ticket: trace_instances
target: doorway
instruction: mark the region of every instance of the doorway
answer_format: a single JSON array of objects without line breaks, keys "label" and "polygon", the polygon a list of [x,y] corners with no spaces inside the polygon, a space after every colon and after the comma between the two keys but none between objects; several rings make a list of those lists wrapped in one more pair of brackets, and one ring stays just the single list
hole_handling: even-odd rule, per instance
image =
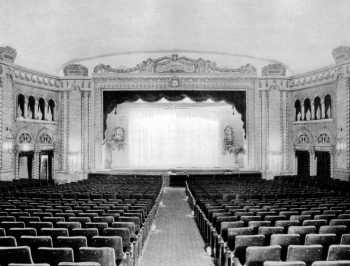
[{"label": "doorway", "polygon": [[41,151],[39,155],[39,179],[43,181],[52,181],[52,170],[53,156],[53,152],[52,150],[49,150],[45,151]]},{"label": "doorway", "polygon": [[317,177],[318,177],[322,179],[329,179],[331,174],[331,160],[330,153],[327,151],[317,151],[316,150],[315,155],[317,159]]},{"label": "doorway", "polygon": [[297,161],[297,175],[300,177],[309,177],[310,175],[310,153],[307,151],[297,150],[295,153],[295,154]]},{"label": "doorway", "polygon": [[33,151],[30,151],[26,152],[20,152],[18,158],[18,178],[21,179],[32,179],[32,173],[33,161],[34,153]]}]

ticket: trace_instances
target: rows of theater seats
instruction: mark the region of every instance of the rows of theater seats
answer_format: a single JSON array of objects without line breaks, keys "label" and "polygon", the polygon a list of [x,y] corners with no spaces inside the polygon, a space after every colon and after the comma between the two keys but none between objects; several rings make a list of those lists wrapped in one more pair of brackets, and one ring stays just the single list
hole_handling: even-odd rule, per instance
[{"label": "rows of theater seats", "polygon": [[28,187],[18,188],[10,193],[0,195],[0,266],[6,266],[15,263],[25,264],[44,263],[54,266],[59,265],[109,266],[122,265],[136,265],[156,211],[159,202],[161,190],[161,177],[124,177],[93,178],[83,181],[57,186]]},{"label": "rows of theater seats", "polygon": [[[304,187],[297,191],[299,184],[286,186],[282,181],[243,181],[238,179],[229,183],[225,180],[220,181],[220,177],[216,177],[214,183],[207,180],[194,179],[188,182],[186,189],[190,204],[194,211],[195,219],[211,254],[214,258],[217,265],[278,266],[303,266],[307,265],[320,266],[350,265],[350,198],[348,193],[340,193],[336,191],[317,187]],[[238,196],[229,198],[225,195],[231,191]],[[282,191],[287,193],[278,199],[275,194],[279,195]]]}]

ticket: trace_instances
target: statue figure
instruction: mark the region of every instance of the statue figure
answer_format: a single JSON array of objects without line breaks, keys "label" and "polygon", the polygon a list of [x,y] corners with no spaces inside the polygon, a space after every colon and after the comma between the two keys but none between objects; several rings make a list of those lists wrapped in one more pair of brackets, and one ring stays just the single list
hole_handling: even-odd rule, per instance
[{"label": "statue figure", "polygon": [[304,105],[301,105],[301,119],[299,120],[304,120],[305,116],[305,112]]},{"label": "statue figure", "polygon": [[311,104],[311,114],[310,119],[313,120],[315,119],[314,114],[315,116],[314,103],[313,101]]},{"label": "statue figure", "polygon": [[327,113],[326,111],[327,115],[327,118],[330,119],[331,117],[331,106],[328,106]]},{"label": "statue figure", "polygon": [[21,106],[19,105],[21,104],[18,104],[17,111],[17,118],[23,119],[22,110]]},{"label": "statue figure", "polygon": [[33,115],[30,105],[28,105],[27,112],[27,117],[28,119],[32,119],[33,116],[31,115]]},{"label": "statue figure", "polygon": [[321,119],[325,119],[325,103],[323,98],[321,98]]},{"label": "statue figure", "polygon": [[301,113],[302,112],[298,112],[297,117],[297,121],[301,121],[302,120]]},{"label": "statue figure", "polygon": [[41,120],[42,120],[42,114],[40,106],[39,105],[37,106],[36,119]]},{"label": "statue figure", "polygon": [[306,115],[306,120],[309,121],[311,116],[310,111],[311,110],[307,110]]},{"label": "statue figure", "polygon": [[320,117],[321,115],[320,106],[317,107],[316,115],[315,119],[317,120],[322,118]]},{"label": "statue figure", "polygon": [[52,121],[52,118],[51,109],[49,105],[47,105],[46,112],[45,120],[50,121]]},{"label": "statue figure", "polygon": [[24,114],[24,118],[28,118],[28,100],[26,97],[24,101],[24,106],[23,110]]}]

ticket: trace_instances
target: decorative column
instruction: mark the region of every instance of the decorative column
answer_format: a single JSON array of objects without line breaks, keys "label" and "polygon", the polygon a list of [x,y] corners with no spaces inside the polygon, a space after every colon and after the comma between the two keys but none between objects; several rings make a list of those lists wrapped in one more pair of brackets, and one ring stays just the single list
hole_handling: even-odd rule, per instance
[{"label": "decorative column", "polygon": [[321,97],[321,119],[325,119],[325,104],[324,97]]},{"label": "decorative column", "polygon": [[82,167],[84,172],[88,171],[89,161],[89,127],[88,129],[89,121],[88,103],[89,99],[89,92],[87,91],[82,91],[82,109],[81,107],[82,113],[82,128],[81,126],[82,132],[82,143],[81,141],[83,158]]},{"label": "decorative column", "polygon": [[261,143],[261,160],[262,160],[261,164],[262,170],[265,176],[268,166],[267,154],[268,146],[268,92],[266,89],[262,89],[261,92]]},{"label": "decorative column", "polygon": [[314,100],[311,100],[311,113],[310,120],[314,120],[315,116],[315,115],[314,112],[315,114],[315,109]]},{"label": "decorative column", "polygon": [[310,152],[310,176],[316,176],[317,172],[317,159],[315,155],[315,151],[313,147],[309,152]]},{"label": "decorative column", "polygon": [[19,151],[16,150],[15,153],[15,179],[18,179],[19,177]]},{"label": "decorative column", "polygon": [[62,95],[62,114],[61,118],[62,128],[61,134],[62,138],[62,170],[64,171],[68,171],[68,129],[69,131],[68,124],[68,114],[69,110],[68,101],[68,92],[64,91]]},{"label": "decorative column", "polygon": [[[288,114],[287,116],[288,110],[287,97],[287,93],[285,90],[281,91],[281,106],[280,106],[282,111],[281,113],[281,117],[282,145],[282,165],[281,169],[283,172],[287,171],[288,165],[288,119],[287,121]],[[293,119],[294,121],[295,117],[295,115]]]},{"label": "decorative column", "polygon": [[40,149],[38,147],[34,147],[34,153],[32,165],[32,179],[39,179],[39,173],[40,161],[39,163],[40,157]]},{"label": "decorative column", "polygon": [[301,121],[304,121],[305,119],[305,113],[304,102],[305,101],[301,102]]}]

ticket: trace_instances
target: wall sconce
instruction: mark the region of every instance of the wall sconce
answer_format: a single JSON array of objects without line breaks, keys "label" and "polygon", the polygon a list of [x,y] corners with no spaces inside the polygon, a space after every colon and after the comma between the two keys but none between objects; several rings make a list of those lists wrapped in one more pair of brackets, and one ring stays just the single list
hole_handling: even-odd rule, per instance
[{"label": "wall sconce", "polygon": [[14,152],[15,140],[15,139],[10,129],[8,128],[6,128],[5,132],[5,136],[3,144],[3,151],[7,153],[12,153]]},{"label": "wall sconce", "polygon": [[336,149],[339,151],[346,151],[347,147],[347,145],[345,141],[343,139],[342,141],[338,141],[336,145]]}]

